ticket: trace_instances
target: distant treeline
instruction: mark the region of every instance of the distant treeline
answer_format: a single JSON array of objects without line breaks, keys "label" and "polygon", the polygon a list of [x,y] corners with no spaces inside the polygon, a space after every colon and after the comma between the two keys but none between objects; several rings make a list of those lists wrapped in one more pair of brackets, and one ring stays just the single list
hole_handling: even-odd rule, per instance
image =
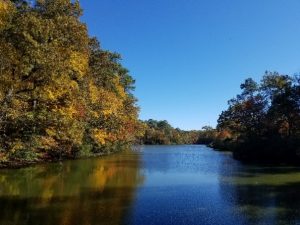
[{"label": "distant treeline", "polygon": [[207,126],[198,131],[183,131],[177,128],[173,128],[167,121],[158,121],[152,120],[144,121],[145,130],[145,134],[140,142],[144,144],[205,144],[219,150],[232,151],[235,158],[243,161],[260,162],[300,162],[300,76],[295,76],[283,75],[276,72],[267,72],[264,75],[260,83],[255,82],[252,78],[248,78],[240,85],[242,92],[232,99],[228,101],[228,109],[222,112],[219,117],[216,129]]},{"label": "distant treeline", "polygon": [[142,126],[138,119],[138,110],[135,97],[130,93],[134,88],[134,80],[120,63],[120,55],[102,49],[97,39],[89,37],[86,25],[78,19],[83,14],[78,1],[62,0],[39,0],[35,1],[17,0],[0,0],[0,164],[19,161],[51,160],[57,158],[96,154],[114,150],[133,142],[141,130]]},{"label": "distant treeline", "polygon": [[160,121],[158,121],[151,119],[144,122],[145,131],[144,135],[140,141],[141,144],[145,144],[152,145],[156,144],[160,145],[181,144],[191,144],[196,143],[198,136],[198,135],[197,131],[184,131],[177,128],[176,129],[171,126],[166,120]]},{"label": "distant treeline", "polygon": [[144,127],[144,136],[139,139],[139,144],[154,145],[160,145],[195,144],[208,144],[214,141],[213,136],[215,133],[213,128],[208,126],[203,127],[202,130],[198,130],[186,131],[176,128],[172,127],[166,120],[159,121],[151,119],[147,120],[148,121],[143,121]]},{"label": "distant treeline", "polygon": [[218,120],[218,124],[211,145],[216,148],[233,151],[234,157],[241,160],[250,161],[272,161],[277,162],[296,161],[300,161],[300,76],[295,76],[283,75],[276,72],[266,72],[259,84],[250,78],[245,80],[241,87],[242,92],[228,102],[228,109],[222,112]]}]

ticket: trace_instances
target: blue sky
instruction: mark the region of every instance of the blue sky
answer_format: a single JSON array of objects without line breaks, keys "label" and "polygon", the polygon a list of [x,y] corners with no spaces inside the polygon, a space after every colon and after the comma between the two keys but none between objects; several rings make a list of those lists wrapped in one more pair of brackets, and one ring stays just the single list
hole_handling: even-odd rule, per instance
[{"label": "blue sky", "polygon": [[300,73],[300,0],[294,0],[129,0],[80,0],[85,15],[81,18],[88,25],[90,34],[99,38],[103,48],[121,53],[123,57],[123,65],[129,69],[131,74],[136,80],[136,89],[135,94],[139,100],[138,104],[141,108],[140,119],[167,119],[173,126],[188,130],[193,129],[199,129],[205,125],[215,126],[218,116],[227,106],[227,101],[239,93],[239,84],[248,77],[252,77],[259,81],[265,70],[289,74]]}]

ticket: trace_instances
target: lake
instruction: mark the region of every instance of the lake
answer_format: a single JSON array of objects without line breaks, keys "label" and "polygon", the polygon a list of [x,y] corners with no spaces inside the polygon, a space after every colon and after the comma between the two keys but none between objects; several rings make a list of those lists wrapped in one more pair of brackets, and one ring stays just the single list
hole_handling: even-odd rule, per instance
[{"label": "lake", "polygon": [[231,153],[217,152],[203,145],[183,146],[148,146],[136,147],[131,150],[100,158],[85,159],[48,164],[38,165],[21,169],[0,170],[0,225],[68,225],[121,224],[132,225],[170,224],[204,225],[209,224],[226,225],[238,224],[242,225],[253,224],[300,224],[300,168],[291,166],[272,167],[268,166],[246,165],[232,159]]}]

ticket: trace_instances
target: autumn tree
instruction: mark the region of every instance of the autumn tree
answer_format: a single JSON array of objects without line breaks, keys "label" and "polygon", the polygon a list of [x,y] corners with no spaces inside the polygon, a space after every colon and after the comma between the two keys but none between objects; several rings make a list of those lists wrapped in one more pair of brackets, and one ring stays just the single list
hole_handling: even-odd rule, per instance
[{"label": "autumn tree", "polygon": [[297,159],[298,155],[297,150],[300,146],[300,138],[299,134],[300,120],[300,95],[298,78],[280,74],[276,72],[266,72],[259,84],[249,78],[241,85],[242,93],[235,98],[229,101],[229,105],[228,109],[222,112],[218,120],[218,128],[219,132],[229,132],[232,137],[232,141],[236,147],[231,149],[234,153],[235,157],[248,160],[270,160]]},{"label": "autumn tree", "polygon": [[98,40],[88,37],[87,26],[80,21],[82,11],[78,1],[60,0],[38,0],[34,3],[23,0],[10,1],[6,0],[0,0],[0,104],[0,148],[3,160],[8,160],[16,158],[51,158],[72,157],[82,150],[82,146],[88,143],[92,149],[102,149],[107,146],[111,147],[120,143],[132,143],[140,127],[138,119],[138,109],[132,91],[134,87],[134,80],[120,62],[120,55],[101,49]]},{"label": "autumn tree", "polygon": [[159,121],[151,119],[150,119],[146,121],[142,121],[145,127],[145,131],[144,136],[140,139],[140,143],[143,144],[153,145],[157,144],[160,145],[181,144],[196,144],[199,138],[199,131],[185,131],[178,128],[175,128],[170,125],[166,120]]}]

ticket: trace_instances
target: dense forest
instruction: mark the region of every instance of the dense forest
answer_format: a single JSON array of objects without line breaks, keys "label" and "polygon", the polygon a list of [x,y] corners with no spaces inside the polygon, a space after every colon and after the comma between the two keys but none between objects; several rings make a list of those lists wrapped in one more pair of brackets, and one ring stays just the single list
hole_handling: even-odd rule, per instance
[{"label": "dense forest", "polygon": [[192,130],[188,131],[177,128],[172,127],[166,120],[157,121],[157,120],[150,119],[142,122],[144,127],[143,132],[144,135],[139,137],[138,142],[139,144],[152,145],[169,145],[192,144],[203,144],[208,145],[212,144],[212,142],[216,141],[217,135],[217,130],[210,126],[205,126],[200,130]]},{"label": "dense forest", "polygon": [[295,76],[283,75],[276,72],[266,72],[259,84],[250,78],[240,85],[242,92],[234,98],[228,101],[228,109],[222,112],[218,120],[217,131],[215,131],[213,146],[220,149],[231,150],[236,159],[251,161],[300,161],[300,76]]},{"label": "dense forest", "polygon": [[34,2],[23,0],[1,0],[0,5],[0,160],[4,165],[10,162],[25,161],[51,160],[60,158],[91,155],[115,150],[119,147],[132,143],[139,134],[143,127],[138,118],[138,109],[135,98],[132,93],[134,86],[134,80],[120,62],[121,58],[119,54],[108,51],[102,49],[97,39],[89,36],[86,25],[79,20],[82,12],[78,1],[72,2],[68,0],[38,0]]},{"label": "dense forest", "polygon": [[198,142],[199,136],[199,131],[185,131],[178,128],[175,128],[170,125],[166,120],[159,121],[151,119],[150,119],[146,121],[143,121],[144,127],[144,135],[140,138],[139,142],[140,144],[153,145],[161,145],[182,144],[195,144]]}]

